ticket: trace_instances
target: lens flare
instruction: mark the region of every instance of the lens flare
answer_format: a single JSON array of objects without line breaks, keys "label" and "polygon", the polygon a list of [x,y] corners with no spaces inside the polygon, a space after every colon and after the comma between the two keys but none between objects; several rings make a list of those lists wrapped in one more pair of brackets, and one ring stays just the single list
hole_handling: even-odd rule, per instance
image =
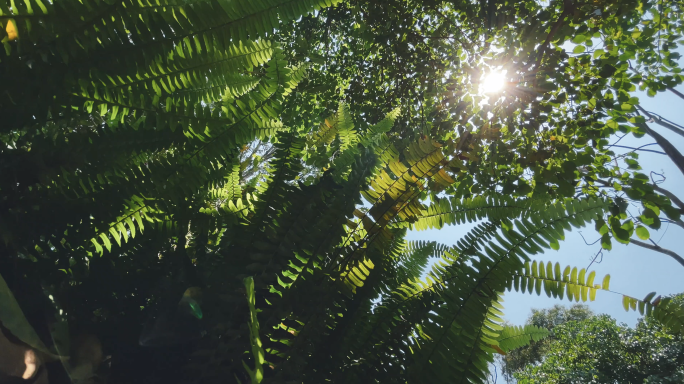
[{"label": "lens flare", "polygon": [[497,71],[493,71],[487,74],[481,84],[481,92],[484,94],[488,94],[495,93],[501,91],[504,85],[505,81],[505,76],[503,72]]}]

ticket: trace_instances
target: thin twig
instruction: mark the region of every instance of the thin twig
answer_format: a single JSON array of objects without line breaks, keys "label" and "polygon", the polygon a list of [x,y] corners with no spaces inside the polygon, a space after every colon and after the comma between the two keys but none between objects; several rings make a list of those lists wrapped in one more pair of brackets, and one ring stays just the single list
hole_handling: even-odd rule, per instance
[{"label": "thin twig", "polygon": [[[667,155],[667,153],[660,151],[646,149],[642,149],[643,146],[641,147],[636,148],[627,146],[615,145],[611,145],[614,147],[629,149],[633,150],[632,151],[632,152],[637,151],[642,151],[654,153],[663,155]],[[649,145],[653,145],[651,144],[646,144]]]},{"label": "thin twig", "polygon": [[[587,266],[586,270],[590,270],[589,269],[593,264],[594,263],[600,264],[603,260],[603,249],[600,249],[597,253],[593,258],[589,265]],[[599,256],[601,257],[601,261],[596,261]]]},{"label": "thin twig", "polygon": [[684,222],[680,221],[677,221],[666,218],[658,218],[662,221],[669,223],[671,223],[680,227],[684,229]]},{"label": "thin twig", "polygon": [[[679,207],[680,212],[684,213],[684,203],[676,196],[671,192],[657,185],[650,185],[654,190],[668,197],[671,201],[673,203]],[[612,187],[612,185],[607,181],[601,179],[597,179],[594,181],[607,187]]]}]

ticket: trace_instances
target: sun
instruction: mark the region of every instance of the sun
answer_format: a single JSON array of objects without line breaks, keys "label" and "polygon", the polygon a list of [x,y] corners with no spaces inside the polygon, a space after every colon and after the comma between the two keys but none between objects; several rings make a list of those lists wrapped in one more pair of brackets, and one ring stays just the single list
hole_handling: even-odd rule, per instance
[{"label": "sun", "polygon": [[504,85],[505,81],[505,74],[500,71],[493,71],[486,75],[482,82],[480,86],[481,92],[483,94],[488,94],[495,93],[501,91]]}]

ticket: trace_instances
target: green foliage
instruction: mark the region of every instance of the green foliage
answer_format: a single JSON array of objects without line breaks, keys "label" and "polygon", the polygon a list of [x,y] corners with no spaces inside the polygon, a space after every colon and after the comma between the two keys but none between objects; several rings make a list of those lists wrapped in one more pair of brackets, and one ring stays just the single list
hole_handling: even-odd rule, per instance
[{"label": "green foliage", "polygon": [[533,309],[526,323],[552,330],[554,327],[569,321],[579,321],[587,319],[594,315],[587,305],[575,303],[568,308],[564,306],[557,304],[548,309]]},{"label": "green foliage", "polygon": [[571,321],[558,326],[554,331],[555,338],[540,365],[529,365],[523,370],[515,374],[519,383],[557,383],[597,381],[604,382],[676,383],[683,379],[684,347],[682,338],[669,333],[656,322],[640,321],[634,329],[618,324],[608,316],[602,315],[579,321]]},{"label": "green foliage", "polygon": [[527,262],[522,273],[515,276],[513,288],[517,291],[523,291],[528,290],[529,294],[535,291],[539,296],[543,289],[547,296],[562,299],[567,296],[568,300],[579,302],[594,301],[597,290],[602,289],[608,290],[610,275],[605,276],[602,284],[594,284],[595,274],[594,270],[588,273],[585,269],[578,270],[567,266],[562,271],[559,262],[554,265],[550,262],[545,265],[544,262],[540,262],[538,266],[536,260],[531,263]]},{"label": "green foliage", "polygon": [[672,334],[684,334],[684,327],[681,320],[684,320],[684,309],[681,302],[675,300],[671,297],[655,297],[657,293],[653,292],[648,294],[645,298],[641,300],[623,294],[623,306],[626,311],[633,310],[638,310],[641,314],[654,319],[669,329]]},{"label": "green foliage", "polygon": [[541,329],[550,331],[549,337],[528,344],[512,351],[508,351],[506,355],[501,358],[501,371],[504,377],[507,382],[514,382],[513,377],[514,373],[529,366],[541,363],[554,341],[553,329],[558,326],[566,323],[570,321],[582,321],[594,316],[593,312],[584,304],[574,304],[569,308],[556,304],[552,308],[546,309],[533,309],[523,328]]},{"label": "green foliage", "polygon": [[[476,222],[485,219],[492,221],[499,221],[518,217],[524,212],[529,212],[531,205],[536,202],[532,199],[515,199],[505,196],[491,194],[493,195],[480,195],[469,198],[459,199],[441,199],[430,205],[410,224],[410,228],[415,230],[440,229],[447,225],[455,225],[470,222]],[[538,207],[543,206],[543,202],[536,201]]]},{"label": "green foliage", "polygon": [[[126,382],[369,382],[483,382],[493,355],[537,340],[546,333],[535,326],[515,329],[503,326],[501,296],[506,288],[584,301],[609,288],[607,279],[597,286],[593,273],[529,260],[546,249],[558,249],[566,231],[594,222],[605,244],[650,236],[644,228],[658,229],[661,210],[675,220],[670,198],[648,185],[644,175],[623,173],[611,168],[613,154],[603,141],[629,119],[637,129],[643,122],[632,115],[624,64],[632,55],[610,51],[590,62],[586,49],[597,32],[619,32],[646,17],[635,1],[607,1],[599,19],[595,2],[578,3],[571,14],[559,1],[543,8],[537,1],[487,3],[347,2],[334,8],[331,0],[280,0],[135,3],[25,0],[0,3],[0,37],[6,53],[0,60],[0,142],[0,224],[2,267],[14,271],[13,292],[20,291],[23,279],[51,293],[73,328],[97,328],[118,358],[126,354],[141,325],[154,317],[188,287],[202,286],[205,296],[200,317],[206,336],[171,323],[166,342],[193,341],[174,350],[148,352],[148,361],[115,360]],[[664,322],[675,333],[684,327],[681,303],[649,296],[642,301],[627,297],[624,305]],[[436,229],[479,221],[472,231],[453,244],[405,241],[407,230]],[[501,96],[486,100],[478,89],[483,71],[498,67],[509,69],[512,81]],[[590,188],[600,178],[645,205],[639,222],[627,220],[626,201]],[[574,58],[548,44],[570,39],[582,47]],[[643,32],[645,44],[670,26]],[[618,102],[606,102],[617,86]],[[680,36],[679,23],[666,39]],[[259,157],[260,146],[268,147],[268,156]],[[176,337],[183,330],[195,338]]]},{"label": "green foliage", "polygon": [[526,325],[524,326],[504,326],[499,335],[497,340],[499,348],[503,351],[506,352],[526,346],[533,342],[537,342],[549,336],[549,330],[533,325]]}]

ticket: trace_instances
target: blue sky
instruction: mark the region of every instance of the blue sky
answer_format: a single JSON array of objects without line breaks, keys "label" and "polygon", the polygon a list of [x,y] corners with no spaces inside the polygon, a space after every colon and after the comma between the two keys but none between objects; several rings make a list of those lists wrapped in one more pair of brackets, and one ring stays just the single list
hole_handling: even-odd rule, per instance
[{"label": "blue sky", "polygon": [[[592,265],[591,269],[597,272],[597,280],[607,274],[611,275],[611,290],[636,297],[641,298],[654,291],[662,296],[684,292],[684,268],[669,256],[633,245],[621,245],[614,241],[612,252],[604,251],[602,261]],[[567,265],[586,268],[600,249],[600,244],[587,245],[580,235],[581,231],[589,244],[599,237],[592,226],[566,233],[565,241],[561,242],[559,251],[548,250],[545,254],[535,256],[536,260],[559,262],[563,266]],[[547,308],[559,303],[569,305],[569,302],[543,296],[511,292],[504,295],[505,319],[514,324],[523,324],[529,315],[532,308]],[[647,152],[639,152],[639,161],[645,174],[653,171],[664,174],[667,179],[660,186],[669,190],[684,200],[684,176],[666,156]],[[684,100],[668,91],[660,93],[652,98],[641,92],[637,92],[642,107],[672,121],[684,125]],[[605,313],[633,327],[640,315],[636,311],[625,312],[622,306],[622,297],[608,292],[599,292],[594,302],[587,303],[595,313]],[[433,240],[451,245],[468,232],[473,225],[448,226],[441,230],[413,231],[408,234],[407,240]],[[676,252],[684,257],[684,229],[671,224],[664,223],[659,231],[650,230],[652,239],[662,247]],[[652,122],[650,127],[668,139],[679,151],[684,151],[684,138]],[[649,135],[638,139],[631,134],[620,141],[620,145],[635,147],[655,142]],[[616,149],[615,153],[627,153],[629,149]],[[635,216],[639,208],[632,206],[630,210]],[[655,145],[646,148],[661,150]],[[680,91],[684,92],[684,87],[678,87]]]}]

